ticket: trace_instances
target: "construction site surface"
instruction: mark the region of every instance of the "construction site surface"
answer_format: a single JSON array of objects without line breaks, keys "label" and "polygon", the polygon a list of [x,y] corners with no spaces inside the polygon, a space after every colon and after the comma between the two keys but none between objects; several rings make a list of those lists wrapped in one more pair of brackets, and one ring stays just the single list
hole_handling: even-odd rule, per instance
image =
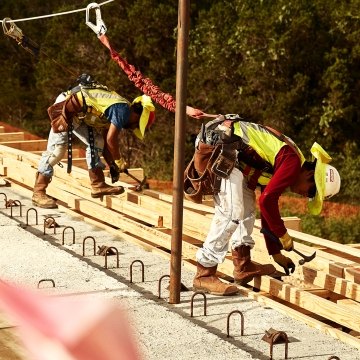
[{"label": "construction site surface", "polygon": [[[171,349],[182,346],[187,348],[183,355],[173,355],[163,347],[162,352],[155,351],[154,347],[143,344],[144,358],[171,359],[233,359],[268,359],[273,353],[273,359],[360,359],[360,245],[344,245],[300,232],[299,218],[285,218],[286,225],[295,241],[295,248],[307,255],[316,251],[316,257],[311,261],[297,267],[294,274],[286,277],[279,266],[276,276],[256,278],[246,287],[239,286],[240,294],[234,297],[219,297],[206,295],[206,310],[202,293],[193,295],[192,280],[196,269],[195,254],[206,236],[214,211],[211,203],[198,205],[185,200],[183,209],[182,276],[183,289],[180,304],[172,305],[167,302],[169,294],[168,288],[169,263],[171,252],[172,196],[149,188],[136,191],[134,178],[144,179],[143,169],[129,169],[130,177],[122,172],[119,183],[127,189],[121,196],[108,196],[98,199],[91,198],[89,180],[83,149],[73,149],[73,165],[71,174],[66,173],[66,166],[56,166],[47,194],[57,199],[59,208],[51,211],[32,207],[31,196],[40,155],[46,148],[46,141],[1,122],[0,131],[0,174],[3,185],[0,191],[0,215],[22,224],[28,233],[56,245],[52,251],[66,250],[68,254],[76,255],[118,283],[136,291],[159,307],[175,313],[182,319],[172,321],[173,326],[179,321],[187,321],[179,330],[169,334],[166,340]],[[91,244],[84,246],[77,229],[84,226],[97,227],[93,234],[86,228],[87,234],[96,238],[96,244],[115,248],[112,256],[94,255]],[[268,255],[258,221],[253,234],[256,244],[252,252],[254,262],[267,263],[272,261]],[[209,347],[214,338],[207,343],[200,334],[204,329],[227,347],[222,358]],[[224,281],[232,282],[233,265],[230,252],[224,263],[218,266],[218,273]],[[136,281],[129,281],[129,265],[141,258],[145,280],[141,282],[137,267]],[[60,224],[59,229],[45,231],[46,221],[51,214],[67,220]],[[9,344],[16,342],[16,331],[12,334],[4,333],[4,326],[1,348],[13,351]],[[194,346],[178,342],[182,329],[188,326]],[[230,320],[230,316],[244,316],[244,328],[241,335],[238,318]],[[63,266],[47,264],[44,268],[51,268],[53,274]],[[289,255],[297,265],[301,258],[293,251]],[[13,355],[4,355],[1,359],[26,359]],[[249,357],[237,354],[236,350],[248,353]],[[1,266],[6,268],[6,259],[2,257]],[[164,327],[168,326],[164,318],[159,315]],[[62,292],[60,287],[52,291],[57,294]],[[7,226],[7,222],[1,221],[1,227]],[[10,240],[2,236],[2,243]],[[155,310],[150,319],[157,316]],[[217,348],[221,349],[222,344],[216,344]],[[197,330],[191,329],[195,323]],[[35,223],[33,211],[37,218]]]}]

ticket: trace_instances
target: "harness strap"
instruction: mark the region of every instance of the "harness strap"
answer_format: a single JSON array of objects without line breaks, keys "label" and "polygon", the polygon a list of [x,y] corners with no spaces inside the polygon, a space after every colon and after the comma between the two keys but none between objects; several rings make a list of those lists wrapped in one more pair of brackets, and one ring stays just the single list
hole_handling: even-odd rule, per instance
[{"label": "harness strap", "polygon": [[90,151],[91,157],[91,168],[95,168],[95,153],[94,136],[93,129],[91,126],[87,126],[88,130],[89,138]]},{"label": "harness strap", "polygon": [[248,188],[252,190],[255,190],[258,182],[258,180],[262,173],[262,170],[256,169],[254,169],[254,173],[253,174],[248,181]]},{"label": "harness strap", "polygon": [[72,141],[73,125],[71,124],[69,124],[68,129],[68,156],[67,169],[67,173],[71,173],[72,165]]},{"label": "harness strap", "polygon": [[272,128],[268,126],[264,126],[271,134],[280,140],[286,143],[299,157],[301,159],[300,153],[295,144],[292,140],[277,130]]},{"label": "harness strap", "polygon": [[249,176],[249,175],[253,169],[253,172],[249,178],[248,179],[248,183],[247,187],[252,190],[255,190],[259,179],[262,173],[266,168],[266,167],[263,169],[257,169],[247,164],[242,172],[244,176],[245,177]]}]

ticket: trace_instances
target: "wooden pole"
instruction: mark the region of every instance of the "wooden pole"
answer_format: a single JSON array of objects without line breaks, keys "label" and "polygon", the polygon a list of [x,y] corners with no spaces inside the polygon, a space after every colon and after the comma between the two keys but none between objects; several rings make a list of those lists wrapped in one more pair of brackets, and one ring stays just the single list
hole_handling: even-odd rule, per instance
[{"label": "wooden pole", "polygon": [[174,152],[173,187],[172,226],[171,251],[170,282],[170,290],[169,303],[176,304],[180,302],[181,276],[182,235],[183,215],[183,183],[184,163],[185,159],[184,154],[185,141],[186,107],[187,68],[189,24],[189,18],[190,0],[179,0],[178,7],[178,29],[177,52],[176,92],[175,129]]}]

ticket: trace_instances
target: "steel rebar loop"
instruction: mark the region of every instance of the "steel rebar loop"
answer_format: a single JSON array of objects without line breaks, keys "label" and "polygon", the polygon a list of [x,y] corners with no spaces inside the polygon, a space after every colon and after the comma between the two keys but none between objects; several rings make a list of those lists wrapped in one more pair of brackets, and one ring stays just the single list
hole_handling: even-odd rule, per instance
[{"label": "steel rebar loop", "polygon": [[71,229],[72,230],[73,238],[73,244],[75,244],[75,230],[74,228],[70,226],[66,226],[63,230],[62,237],[62,245],[64,245],[64,238],[65,232],[67,229]]},{"label": "steel rebar loop", "polygon": [[34,208],[29,208],[26,213],[26,223],[27,227],[29,224],[28,219],[29,221],[29,213],[31,210],[35,212],[36,220],[36,225],[38,225],[38,213],[36,209]]},{"label": "steel rebar loop", "polygon": [[54,230],[54,234],[56,234],[56,222],[54,218],[50,216],[48,218],[47,216],[44,220],[44,235],[46,234],[46,230],[45,229],[47,228],[51,228],[53,225]]},{"label": "steel rebar loop", "polygon": [[241,336],[245,335],[244,334],[244,316],[242,312],[238,310],[234,310],[229,313],[227,319],[227,337],[230,337],[230,319],[231,315],[235,314],[236,313],[240,314],[241,318]]},{"label": "steel rebar loop", "polygon": [[170,278],[170,275],[165,275],[161,276],[158,282],[158,299],[161,299],[161,284],[163,279],[166,278]]},{"label": "steel rebar loop", "polygon": [[273,347],[276,342],[277,341],[281,339],[284,340],[285,344],[285,358],[283,359],[288,359],[288,343],[289,343],[287,334],[283,331],[277,331],[269,335],[270,345],[270,360],[274,359],[273,358]]},{"label": "steel rebar loop", "polygon": [[131,280],[133,279],[132,275],[132,271],[134,263],[139,263],[141,264],[142,276],[142,282],[144,282],[144,263],[140,260],[135,260],[131,263],[130,268],[130,283],[134,282]]},{"label": "steel rebar loop", "polygon": [[22,205],[20,201],[18,200],[13,200],[9,205],[11,210],[10,213],[10,217],[14,216],[13,215],[13,206],[15,206],[19,205],[20,209],[20,217],[22,217]]},{"label": "steel rebar loop", "polygon": [[94,256],[96,256],[96,242],[94,237],[90,236],[86,236],[83,240],[83,256],[85,256],[85,241],[89,239],[92,239],[93,241],[93,248]]},{"label": "steel rebar loop", "polygon": [[204,300],[204,316],[208,315],[207,314],[207,301],[206,294],[204,292],[200,291],[195,291],[191,298],[191,315],[189,316],[193,317],[193,305],[195,296],[200,295],[202,295]]},{"label": "steel rebar loop", "polygon": [[38,289],[40,285],[42,282],[51,282],[53,286],[54,287],[55,287],[55,283],[53,279],[43,279],[38,282],[38,287],[37,285]]},{"label": "steel rebar loop", "polygon": [[0,195],[3,195],[4,197],[5,208],[7,208],[7,195],[4,193],[0,193]]},{"label": "steel rebar loop", "polygon": [[105,257],[105,269],[109,268],[107,266],[107,259],[108,253],[110,250],[114,250],[116,252],[117,260],[117,268],[119,268],[119,253],[116,247],[110,247],[106,250]]}]

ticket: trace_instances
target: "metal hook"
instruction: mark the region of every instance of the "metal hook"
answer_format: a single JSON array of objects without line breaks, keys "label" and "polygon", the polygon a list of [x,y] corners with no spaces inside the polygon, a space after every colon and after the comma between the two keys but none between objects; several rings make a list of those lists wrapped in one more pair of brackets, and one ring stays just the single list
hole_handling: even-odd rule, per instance
[{"label": "metal hook", "polygon": [[86,236],[83,240],[83,256],[85,256],[85,243],[87,239],[92,239],[93,243],[93,247],[94,257],[96,254],[96,241],[94,237],[90,236]]},{"label": "metal hook", "polygon": [[130,268],[130,283],[134,282],[132,280],[133,276],[132,275],[132,271],[134,263],[139,263],[141,264],[142,276],[142,282],[144,282],[144,263],[140,260],[135,260],[131,263]]},{"label": "metal hook", "polygon": [[0,195],[3,195],[4,197],[5,204],[5,208],[9,207],[8,206],[7,204],[8,202],[6,193],[0,193]]},{"label": "metal hook", "polygon": [[[18,27],[16,26],[14,22],[12,22],[12,19],[5,17],[2,21],[2,25],[5,36],[6,35],[13,38],[18,42],[20,43],[23,37],[23,35],[22,30]],[[11,27],[7,28],[6,25],[7,21],[10,25],[9,26]]]},{"label": "metal hook", "polygon": [[227,321],[227,337],[230,337],[230,318],[233,314],[238,313],[241,317],[241,336],[245,335],[244,334],[244,316],[242,312],[238,310],[234,310],[228,314]]},{"label": "metal hook", "polygon": [[[87,25],[95,32],[97,36],[100,36],[105,34],[107,30],[106,26],[102,20],[100,6],[96,3],[95,2],[89,4],[86,9],[86,25]],[[90,11],[91,9],[95,9],[96,19],[96,25],[91,22],[90,19]]]},{"label": "metal hook", "polygon": [[52,283],[53,287],[55,287],[55,283],[53,279],[43,279],[39,281],[38,284],[38,289],[40,285],[42,282],[48,282],[48,281]]},{"label": "metal hook", "polygon": [[62,245],[64,245],[65,241],[65,232],[67,229],[71,229],[72,230],[73,238],[73,244],[75,244],[75,230],[74,228],[70,226],[66,226],[63,230],[62,237]]},{"label": "metal hook", "polygon": [[189,316],[193,317],[193,308],[194,300],[195,296],[200,295],[204,296],[203,297],[204,303],[204,316],[208,315],[207,314],[206,312],[207,308],[207,301],[206,294],[202,291],[195,291],[191,298],[191,315]]},{"label": "metal hook", "polygon": [[38,213],[36,209],[34,208],[29,208],[26,213],[26,224],[28,227],[29,223],[29,213],[30,211],[34,211],[36,216],[36,225],[38,225]]}]

